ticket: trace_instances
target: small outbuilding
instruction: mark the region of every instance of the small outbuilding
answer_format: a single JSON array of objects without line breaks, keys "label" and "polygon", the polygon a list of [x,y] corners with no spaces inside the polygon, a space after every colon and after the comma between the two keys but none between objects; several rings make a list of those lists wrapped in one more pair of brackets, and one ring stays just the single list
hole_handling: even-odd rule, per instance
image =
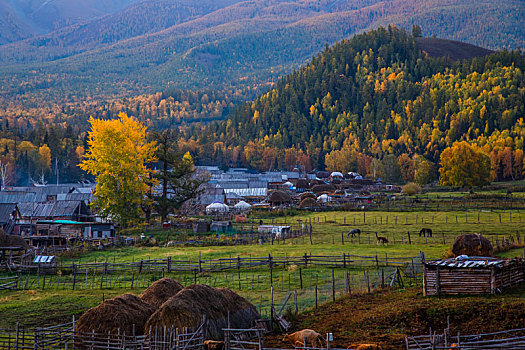
[{"label": "small outbuilding", "polygon": [[209,214],[225,214],[229,212],[229,207],[226,205],[217,201],[211,204],[206,207],[206,213]]},{"label": "small outbuilding", "polygon": [[495,294],[517,285],[524,281],[525,262],[522,258],[510,259],[506,259],[487,257],[469,257],[464,254],[455,258],[441,260],[429,261],[424,263],[423,283],[423,292],[425,296],[449,294]]},{"label": "small outbuilding", "polygon": [[234,210],[238,211],[239,212],[248,212],[251,210],[252,206],[248,203],[244,201],[241,201],[234,205]]}]

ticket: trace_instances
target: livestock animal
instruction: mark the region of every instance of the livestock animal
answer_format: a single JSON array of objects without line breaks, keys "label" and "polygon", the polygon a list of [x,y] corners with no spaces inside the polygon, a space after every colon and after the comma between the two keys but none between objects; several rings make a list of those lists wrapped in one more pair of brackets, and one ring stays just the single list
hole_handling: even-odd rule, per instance
[{"label": "livestock animal", "polygon": [[352,345],[347,348],[347,349],[364,350],[382,350],[382,348],[380,345],[376,344],[359,344],[357,345]]},{"label": "livestock animal", "polygon": [[203,344],[205,350],[223,350],[224,348],[224,341],[205,340]]},{"label": "livestock animal", "polygon": [[322,346],[320,339],[323,339],[321,335],[313,330],[309,329],[303,329],[303,330],[295,332],[291,334],[287,334],[283,337],[282,342],[288,342],[295,346],[298,344],[304,344],[303,342],[305,341],[311,345],[311,347],[315,347],[319,344],[321,348]]},{"label": "livestock animal", "polygon": [[382,244],[383,244],[387,245],[389,242],[387,238],[386,237],[378,236],[376,231],[375,236],[376,234],[377,244],[377,245]]},{"label": "livestock animal", "polygon": [[353,229],[348,232],[347,237],[348,238],[352,237],[356,237],[356,235],[360,235],[361,233],[360,229],[356,228],[357,229]]},{"label": "livestock animal", "polygon": [[424,237],[432,237],[432,230],[429,228],[422,228],[419,232],[419,237],[423,236]]}]

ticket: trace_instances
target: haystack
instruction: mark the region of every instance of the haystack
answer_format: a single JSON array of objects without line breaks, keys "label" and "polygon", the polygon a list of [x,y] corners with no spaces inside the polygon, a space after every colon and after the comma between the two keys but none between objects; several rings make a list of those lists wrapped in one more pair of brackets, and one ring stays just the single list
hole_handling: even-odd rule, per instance
[{"label": "haystack", "polygon": [[474,234],[465,234],[457,237],[454,242],[452,249],[453,253],[456,257],[460,255],[492,257],[493,255],[493,247],[489,240],[480,235],[476,233]]},{"label": "haystack", "polygon": [[173,279],[167,277],[158,280],[151,285],[145,290],[144,290],[140,296],[141,299],[152,306],[156,309],[159,309],[163,303],[176,294],[185,287],[177,281]]},{"label": "haystack", "polygon": [[319,207],[317,200],[311,197],[308,197],[300,201],[299,208],[303,209],[308,208],[315,208]]},{"label": "haystack", "polygon": [[136,336],[144,334],[144,326],[149,317],[153,314],[155,308],[133,294],[125,294],[120,296],[107,300],[97,306],[86,311],[78,320],[76,327],[76,331],[80,333],[91,333],[91,332],[108,334],[108,332],[114,335],[118,334],[120,328],[120,334],[125,333],[132,336],[134,328]]},{"label": "haystack", "polygon": [[269,202],[273,205],[280,205],[288,203],[292,202],[291,201],[291,197],[288,193],[281,191],[277,190],[277,191],[272,192],[268,199],[268,203]]},{"label": "haystack", "polygon": [[313,186],[312,191],[317,195],[323,192],[329,193],[333,193],[336,189],[335,186],[334,186],[330,184],[319,184],[321,185],[317,185]]},{"label": "haystack", "polygon": [[227,308],[226,317],[229,310],[230,316],[230,327],[240,329],[247,329],[253,327],[254,321],[260,318],[260,316],[255,306],[247,300],[238,294],[231,290],[227,288],[214,288],[218,291],[223,294],[226,301]]},{"label": "haystack", "polygon": [[310,197],[311,198],[316,199],[316,195],[314,193],[310,192],[305,192],[300,195],[300,199],[301,201],[305,199]]},{"label": "haystack", "polygon": [[298,179],[295,186],[297,187],[295,188],[305,189],[309,188],[309,184],[307,180],[305,179]]},{"label": "haystack", "polygon": [[10,235],[6,234],[4,230],[0,228],[0,247],[21,248],[25,250],[27,250],[29,246],[22,236],[14,235]]},{"label": "haystack", "polygon": [[228,310],[230,313],[230,325],[236,327],[241,325],[245,328],[250,327],[254,320],[260,317],[255,307],[243,298],[231,291],[213,288],[206,285],[191,285],[182,290],[163,304],[150,318],[146,324],[146,329],[153,328],[174,327],[180,329],[184,327],[195,329],[201,324],[205,314],[207,319],[206,335],[207,339],[222,340],[223,338],[222,329],[228,326]]}]

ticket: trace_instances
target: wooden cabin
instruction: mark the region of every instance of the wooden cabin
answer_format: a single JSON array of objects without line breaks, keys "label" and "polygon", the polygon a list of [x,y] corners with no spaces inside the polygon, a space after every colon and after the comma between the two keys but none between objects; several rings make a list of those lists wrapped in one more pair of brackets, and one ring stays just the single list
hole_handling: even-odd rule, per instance
[{"label": "wooden cabin", "polygon": [[490,294],[501,293],[506,289],[515,286],[524,281],[525,262],[522,258],[510,259],[505,259],[486,257],[472,257],[460,256],[460,257],[441,260],[429,261],[424,263],[423,292],[425,296],[451,294]]}]

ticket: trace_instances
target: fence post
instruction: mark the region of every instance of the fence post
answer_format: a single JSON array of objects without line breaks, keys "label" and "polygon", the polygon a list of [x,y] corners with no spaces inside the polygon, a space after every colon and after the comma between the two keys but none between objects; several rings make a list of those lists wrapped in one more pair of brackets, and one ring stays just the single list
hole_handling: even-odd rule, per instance
[{"label": "fence post", "polygon": [[315,307],[317,310],[318,306],[318,288],[316,283],[315,288]]},{"label": "fence post", "polygon": [[297,294],[297,290],[294,290],[294,296],[295,312],[296,316],[298,313],[298,303],[297,299],[298,295]]},{"label": "fence post", "polygon": [[334,269],[332,269],[332,298],[335,303],[335,282]]},{"label": "fence post", "polygon": [[[273,274],[272,257],[270,252],[268,259],[269,259],[270,276],[270,284],[272,287],[273,289]],[[272,292],[273,294],[273,290],[272,288]]]},{"label": "fence post", "polygon": [[303,289],[303,281],[302,272],[302,268],[299,268],[300,284],[300,289]]}]

